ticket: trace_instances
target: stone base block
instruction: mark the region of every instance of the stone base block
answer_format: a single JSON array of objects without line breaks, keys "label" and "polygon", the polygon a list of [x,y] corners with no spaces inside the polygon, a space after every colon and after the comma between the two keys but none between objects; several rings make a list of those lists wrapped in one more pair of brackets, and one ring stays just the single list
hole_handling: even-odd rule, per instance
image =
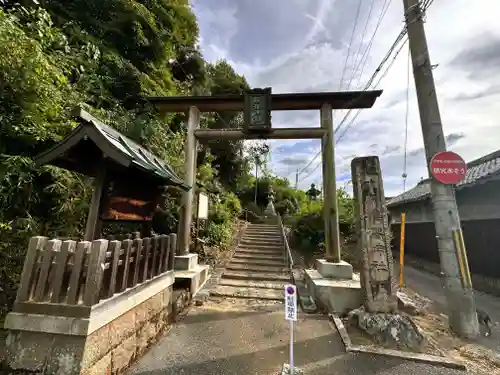
[{"label": "stone base block", "polygon": [[203,286],[209,278],[209,265],[197,265],[196,267],[190,270],[175,271],[175,279],[176,283],[186,283],[186,280],[189,280],[190,290],[191,295],[194,297],[196,294]]},{"label": "stone base block", "polygon": [[327,278],[323,277],[317,270],[306,270],[305,275],[306,283],[308,288],[311,292],[313,298],[317,305],[327,309],[330,313],[343,314],[353,309],[358,308],[363,304],[363,300],[359,278],[352,278],[349,280],[343,280]]},{"label": "stone base block", "polygon": [[9,331],[6,342],[6,364],[13,370],[44,373],[48,374],[61,375],[65,374],[74,375],[79,374],[85,346],[86,336],[74,336],[55,334],[49,334],[41,332],[17,331]]},{"label": "stone base block", "polygon": [[341,261],[337,263],[329,262],[324,259],[316,259],[316,267],[318,271],[322,276],[326,278],[341,279],[351,280],[353,277],[353,270],[352,265],[344,261]]},{"label": "stone base block", "polygon": [[182,271],[191,270],[197,267],[198,265],[198,254],[190,253],[186,255],[175,256],[174,263],[174,269],[177,271]]}]

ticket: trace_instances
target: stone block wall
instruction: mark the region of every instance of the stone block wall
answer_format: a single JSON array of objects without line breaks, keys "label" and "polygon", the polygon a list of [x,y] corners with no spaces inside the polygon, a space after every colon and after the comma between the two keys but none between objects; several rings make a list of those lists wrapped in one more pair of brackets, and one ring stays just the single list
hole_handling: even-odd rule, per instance
[{"label": "stone block wall", "polygon": [[145,301],[94,332],[87,337],[82,364],[82,375],[120,374],[133,362],[135,358],[140,357],[150,345],[156,341],[174,319],[172,308],[173,287],[171,286]]}]

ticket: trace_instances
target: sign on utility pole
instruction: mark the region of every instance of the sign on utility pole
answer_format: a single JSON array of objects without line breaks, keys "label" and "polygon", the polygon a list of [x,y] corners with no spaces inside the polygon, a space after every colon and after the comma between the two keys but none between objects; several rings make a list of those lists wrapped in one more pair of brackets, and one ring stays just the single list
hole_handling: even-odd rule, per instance
[{"label": "sign on utility pole", "polygon": [[467,165],[461,156],[453,152],[445,151],[447,152],[440,152],[434,155],[431,160],[430,165],[431,174],[435,179],[444,184],[456,184],[460,182],[465,178],[467,171]]},{"label": "sign on utility pole", "polygon": [[293,325],[294,321],[297,321],[297,296],[296,285],[289,284],[285,286],[285,319],[289,321],[290,327],[290,356],[289,363],[290,375],[294,375],[294,366],[293,337]]},{"label": "sign on utility pole", "polygon": [[[444,164],[436,161],[457,160],[448,158],[442,153],[446,151],[445,139],[442,126],[430,59],[423,22],[423,14],[420,0],[403,0],[416,89],[423,137],[427,163],[430,173],[433,177],[430,184],[434,218],[434,222],[442,272],[445,278],[444,282],[448,308],[448,315],[451,329],[460,335],[470,338],[475,338],[479,332],[479,328],[472,285],[468,282],[463,282],[464,275],[469,275],[468,263],[459,261],[461,249],[458,249],[454,237],[462,238],[462,234],[458,210],[455,198],[453,182],[458,181],[465,175],[466,171],[462,162],[456,164],[461,166],[444,168]],[[450,169],[454,173],[447,173]],[[450,175],[454,180],[449,180]],[[458,173],[454,172],[458,167]]]}]

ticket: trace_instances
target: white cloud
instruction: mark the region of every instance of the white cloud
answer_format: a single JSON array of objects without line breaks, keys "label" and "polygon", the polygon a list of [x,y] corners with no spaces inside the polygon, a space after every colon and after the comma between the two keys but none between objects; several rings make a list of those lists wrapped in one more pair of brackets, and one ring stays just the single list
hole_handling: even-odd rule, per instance
[{"label": "white cloud", "polygon": [[[282,0],[271,1],[265,0],[236,0],[227,4],[222,0],[204,0],[203,5],[194,4],[200,23],[203,51],[208,59],[225,58],[256,87],[273,86],[273,92],[336,91],[339,85],[358,1],[324,0],[289,0],[285,8]],[[500,2],[492,0],[440,0],[433,3],[428,13],[425,26],[432,64],[438,64],[434,73],[445,135],[452,133],[461,135],[451,147],[468,161],[499,149],[500,131],[498,116],[500,109],[500,30],[497,26],[497,16],[500,11]],[[343,180],[350,172],[350,161],[354,156],[379,155],[382,163],[386,194],[393,195],[401,192],[402,186],[408,52],[405,47],[381,84],[384,92],[373,108],[362,111],[336,149],[337,178]],[[392,2],[374,41],[363,75],[360,80],[354,79],[350,89],[359,88],[367,81],[403,26],[402,2],[397,0]],[[423,143],[413,77],[411,73],[410,80],[408,137],[408,187],[427,175],[425,159],[421,151]],[[319,143],[302,143],[298,141],[272,141],[273,153],[271,166],[276,173],[294,178],[295,170],[306,165],[319,149]],[[274,126],[317,126],[319,121],[318,113],[273,113]],[[363,8],[358,22],[356,39],[351,50],[357,52],[371,0],[361,0]],[[364,39],[365,45],[371,37],[384,0],[376,0],[368,30]],[[301,181],[300,187],[308,187],[312,182],[321,183],[321,170],[320,166],[308,179]],[[343,116],[338,112],[335,116],[337,123]],[[351,60],[347,76],[352,77]],[[317,165],[319,158],[309,169]]]}]

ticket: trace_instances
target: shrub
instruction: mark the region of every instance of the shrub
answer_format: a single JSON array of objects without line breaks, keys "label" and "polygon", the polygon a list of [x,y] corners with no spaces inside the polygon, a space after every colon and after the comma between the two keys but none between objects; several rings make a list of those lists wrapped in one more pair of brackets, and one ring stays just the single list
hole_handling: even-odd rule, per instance
[{"label": "shrub", "polygon": [[232,238],[233,233],[233,229],[231,223],[221,223],[209,222],[206,231],[206,235],[208,242],[209,246],[219,245],[226,246],[230,245]]}]

